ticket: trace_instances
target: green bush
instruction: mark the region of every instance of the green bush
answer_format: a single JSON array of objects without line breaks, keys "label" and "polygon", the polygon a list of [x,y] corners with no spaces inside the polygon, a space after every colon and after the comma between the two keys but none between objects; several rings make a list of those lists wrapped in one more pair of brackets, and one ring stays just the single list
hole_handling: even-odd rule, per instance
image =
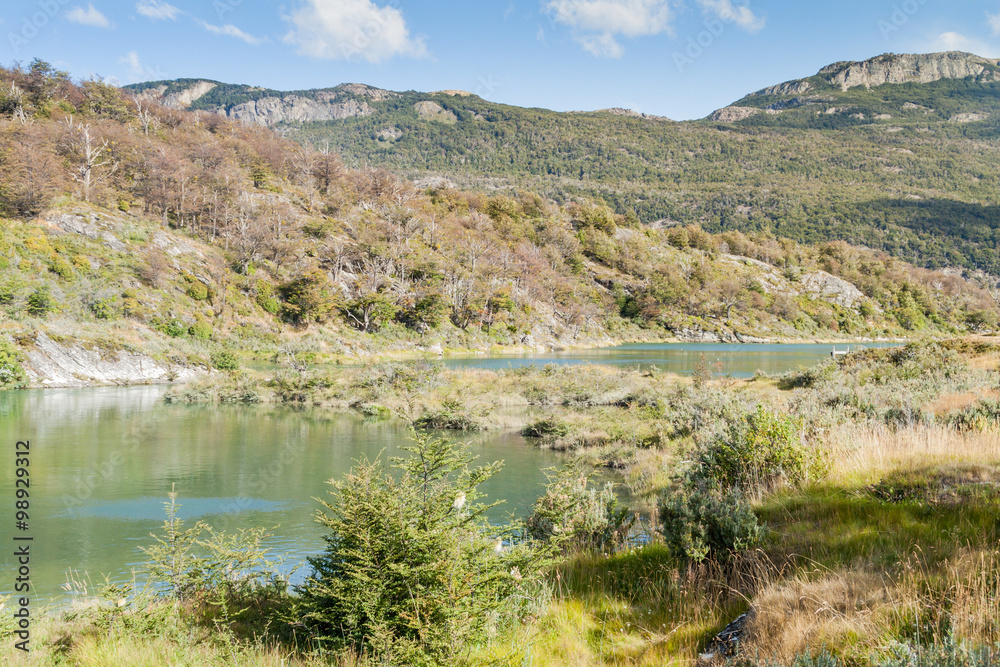
[{"label": "green bush", "polygon": [[219,351],[211,354],[210,359],[212,366],[218,370],[227,371],[235,371],[239,369],[239,361],[234,353],[227,351]]},{"label": "green bush", "polygon": [[279,571],[279,563],[270,561],[263,544],[273,536],[264,528],[254,528],[231,534],[215,531],[201,520],[187,529],[178,515],[177,495],[173,490],[164,506],[166,515],[161,535],[152,535],[156,544],[139,548],[149,557],[144,567],[149,576],[149,583],[160,592],[181,601],[199,599],[221,607],[223,612],[229,612],[228,605],[235,605],[232,611],[235,615],[275,594],[282,595],[287,591],[287,580]]},{"label": "green bush", "polygon": [[8,341],[4,341],[0,340],[0,388],[4,389],[19,388],[24,387],[27,383],[27,375],[22,366],[22,357],[20,352],[14,344]]},{"label": "green bush", "polygon": [[71,281],[75,278],[75,273],[71,264],[66,259],[59,255],[56,255],[53,260],[50,266],[50,270],[64,280]]},{"label": "green bush", "polygon": [[113,296],[95,300],[90,303],[89,308],[94,317],[100,320],[113,320],[118,318],[122,312],[117,297]]},{"label": "green bush", "polygon": [[188,332],[188,327],[180,320],[173,319],[165,322],[160,322],[156,327],[157,330],[173,338],[179,338],[184,336]]},{"label": "green bush", "polygon": [[436,293],[431,293],[416,301],[412,308],[405,312],[401,318],[407,326],[419,331],[438,327],[446,319],[449,307],[443,295]]},{"label": "green bush", "polygon": [[255,301],[264,311],[277,316],[281,310],[281,305],[275,295],[274,286],[270,283],[259,279],[256,284],[256,292]]},{"label": "green bush", "polygon": [[185,273],[184,279],[187,284],[185,292],[192,300],[200,301],[206,300],[212,295],[208,285],[191,275]]},{"label": "green bush", "polygon": [[311,322],[324,322],[332,311],[337,308],[339,301],[336,291],[325,272],[315,269],[283,285],[280,289],[281,295],[285,302],[284,309],[284,314],[286,318],[300,324],[307,324]]},{"label": "green bush", "polygon": [[612,550],[624,543],[635,520],[626,507],[620,507],[611,482],[599,488],[590,485],[591,475],[574,468],[568,468],[556,473],[546,471],[548,481],[545,494],[536,501],[526,523],[529,533],[534,539],[551,542],[565,552],[586,549]]},{"label": "green bush", "polygon": [[555,417],[550,416],[539,419],[525,426],[521,430],[521,435],[527,437],[544,437],[548,436],[559,437],[563,437],[567,435],[569,431],[569,427],[566,422]]},{"label": "green bush", "polygon": [[298,590],[300,606],[297,616],[311,633],[311,641],[328,650],[350,649],[367,655],[379,664],[433,665],[454,664],[471,646],[536,610],[542,593],[541,578],[547,561],[545,551],[527,542],[507,545],[517,534],[517,526],[490,524],[484,517],[489,506],[480,503],[478,487],[499,471],[499,462],[472,469],[467,446],[415,432],[409,458],[393,459],[389,470],[381,461],[360,461],[345,478],[334,483],[317,521],[327,530],[325,552],[308,560],[314,570]]},{"label": "green bush", "polygon": [[696,452],[694,477],[704,479],[725,489],[740,489],[749,494],[756,494],[773,488],[782,482],[799,484],[818,471],[819,461],[801,443],[802,424],[800,420],[772,412],[759,405],[753,412],[747,413],[729,424],[726,430]]},{"label": "green bush", "polygon": [[752,509],[741,493],[734,489],[725,490],[705,485],[672,489],[661,497],[659,505],[660,528],[665,542],[678,556],[700,562],[706,559],[725,560],[732,554],[752,549],[763,539],[765,532]]},{"label": "green bush", "polygon": [[42,317],[56,310],[56,304],[46,285],[35,289],[27,298],[27,310],[30,315],[37,317]]},{"label": "green bush", "polygon": [[430,411],[418,418],[415,423],[419,428],[446,430],[470,431],[472,432],[485,430],[486,426],[483,422],[485,414],[475,415],[467,408],[463,406],[457,401],[444,401],[441,409]]},{"label": "green bush", "polygon": [[205,319],[199,316],[196,320],[196,322],[188,328],[188,335],[195,339],[204,340],[210,339],[214,330],[212,324]]}]

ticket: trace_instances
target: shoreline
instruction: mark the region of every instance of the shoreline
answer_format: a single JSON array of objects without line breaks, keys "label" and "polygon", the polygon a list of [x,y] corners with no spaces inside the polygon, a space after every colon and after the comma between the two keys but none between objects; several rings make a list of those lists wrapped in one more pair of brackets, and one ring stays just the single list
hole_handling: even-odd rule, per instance
[{"label": "shoreline", "polygon": [[[582,352],[613,349],[627,345],[679,346],[684,345],[713,345],[746,348],[769,345],[808,346],[820,345],[845,346],[873,344],[884,345],[903,345],[924,340],[944,340],[944,338],[932,337],[910,339],[892,338],[814,339],[805,338],[758,340],[751,342],[719,342],[688,340],[676,338],[628,338],[608,340],[606,345],[591,344],[494,346],[488,349],[478,348],[444,348],[437,346],[407,350],[392,350],[363,355],[333,355],[324,361],[311,363],[310,367],[349,367],[398,361],[443,360],[505,358],[520,358],[564,352]],[[151,380],[147,378],[131,381],[127,378],[103,381],[83,378],[77,373],[73,383],[51,383],[29,382],[24,389],[50,389],[149,386],[181,386],[206,379],[218,371],[190,367],[174,380]],[[251,357],[245,360],[254,363],[274,363],[278,369],[285,366],[279,362],[270,362],[279,352]],[[267,372],[243,366],[245,370],[255,373]]]}]

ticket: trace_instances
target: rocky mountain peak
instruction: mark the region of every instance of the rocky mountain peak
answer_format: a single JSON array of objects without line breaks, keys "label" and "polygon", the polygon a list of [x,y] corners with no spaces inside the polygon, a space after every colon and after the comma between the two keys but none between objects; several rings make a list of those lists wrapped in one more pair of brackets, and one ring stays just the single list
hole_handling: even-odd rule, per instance
[{"label": "rocky mountain peak", "polygon": [[899,54],[887,53],[861,62],[838,62],[823,68],[818,74],[845,91],[856,86],[864,86],[868,88],[885,84],[918,83],[929,83],[944,79],[962,79],[970,77],[985,81],[1000,81],[1000,60],[984,58],[970,53],[952,51],[927,54]]}]

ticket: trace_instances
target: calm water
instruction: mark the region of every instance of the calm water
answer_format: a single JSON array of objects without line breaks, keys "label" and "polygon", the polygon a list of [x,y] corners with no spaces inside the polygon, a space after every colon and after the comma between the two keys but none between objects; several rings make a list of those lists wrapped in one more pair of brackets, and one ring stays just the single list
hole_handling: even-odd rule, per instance
[{"label": "calm water", "polygon": [[[829,358],[835,346],[829,344],[704,344],[682,343],[673,344],[649,343],[645,344],[629,344],[607,348],[510,355],[447,357],[443,360],[446,366],[455,368],[468,367],[497,369],[535,364],[541,366],[548,363],[567,364],[586,363],[650,367],[656,366],[663,370],[678,374],[691,374],[702,355],[716,373],[728,374],[740,378],[751,377],[758,369],[770,373],[780,373],[814,365]],[[838,350],[896,346],[896,343],[866,343],[850,345],[842,344],[836,346]]]},{"label": "calm water", "polygon": [[[13,592],[14,580],[12,561],[14,443],[20,439],[31,439],[31,492],[32,578],[38,599],[60,601],[68,568],[88,573],[94,584],[102,583],[104,573],[123,581],[144,558],[138,547],[150,545],[149,532],[160,532],[166,495],[176,483],[183,519],[202,519],[221,530],[278,525],[270,549],[298,561],[322,549],[321,531],[311,518],[318,504],[312,499],[326,494],[325,480],[342,476],[359,456],[398,455],[407,433],[396,420],[367,421],[354,413],[241,406],[177,406],[162,403],[163,387],[0,392],[0,438],[6,449],[0,469],[0,540],[0,594]],[[545,479],[541,469],[560,464],[559,455],[536,449],[514,433],[495,433],[472,439],[474,452],[485,462],[504,459],[504,470],[483,488],[490,498],[507,500],[493,515],[498,519],[512,510],[522,515],[540,494]]]},{"label": "calm water", "polygon": [[[176,484],[183,519],[202,519],[221,530],[278,525],[269,548],[297,563],[322,548],[321,531],[312,520],[317,498],[326,494],[328,478],[340,478],[359,457],[393,456],[406,444],[406,431],[397,420],[367,420],[353,413],[251,406],[191,406],[163,404],[163,387],[0,392],[0,440],[5,448],[0,467],[0,550],[0,594],[13,591],[12,551],[15,441],[30,439],[32,578],[39,599],[60,601],[68,569],[87,574],[98,585],[105,574],[122,581],[144,558],[138,547],[150,544],[149,532],[160,531],[167,492]],[[528,364],[585,363],[656,366],[675,373],[690,373],[703,353],[710,364],[721,363],[721,372],[746,377],[755,371],[782,372],[829,358],[831,345],[752,345],[638,344],[606,349],[525,355],[445,359],[447,366],[503,368]],[[490,498],[508,501],[492,516],[498,519],[508,512],[525,513],[544,485],[542,469],[561,463],[560,455],[536,449],[515,433],[491,433],[473,438],[474,452],[485,462],[503,459],[506,466],[484,489]]]}]

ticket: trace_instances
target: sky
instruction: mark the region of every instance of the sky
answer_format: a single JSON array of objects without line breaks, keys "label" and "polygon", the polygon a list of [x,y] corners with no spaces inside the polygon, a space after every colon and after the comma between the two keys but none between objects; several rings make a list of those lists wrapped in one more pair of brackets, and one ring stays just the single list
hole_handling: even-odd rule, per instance
[{"label": "sky", "polygon": [[291,0],[276,3],[251,0],[4,0],[0,13],[0,63],[8,65],[40,58],[80,79],[95,77],[121,84],[176,78],[201,78],[289,91],[357,82],[394,90],[467,90],[494,102],[567,111],[623,107],[680,120],[700,118],[762,87],[814,74],[830,62],[865,59],[885,52],[906,53],[960,50],[1000,58],[1000,0],[846,0],[835,2],[800,0]]}]

